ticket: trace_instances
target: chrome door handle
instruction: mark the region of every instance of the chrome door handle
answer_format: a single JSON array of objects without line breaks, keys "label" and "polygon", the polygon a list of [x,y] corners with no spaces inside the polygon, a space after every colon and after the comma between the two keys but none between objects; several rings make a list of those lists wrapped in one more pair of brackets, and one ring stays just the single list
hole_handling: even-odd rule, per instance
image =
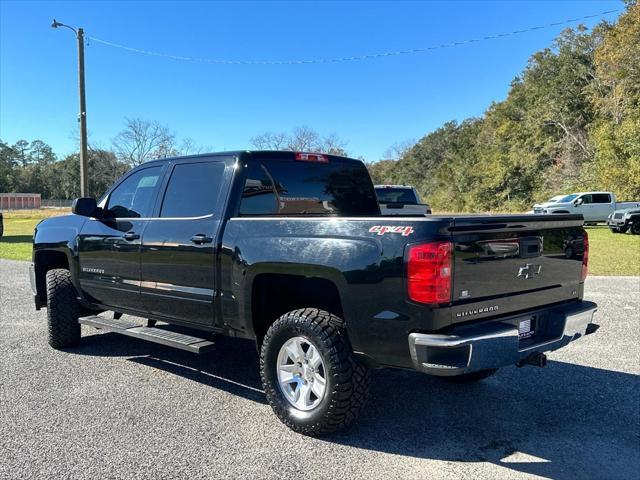
[{"label": "chrome door handle", "polygon": [[140,235],[133,232],[127,232],[122,236],[125,240],[129,241],[136,240],[140,238]]},{"label": "chrome door handle", "polygon": [[191,237],[191,242],[199,245],[207,243],[211,243],[213,241],[212,237],[207,236],[203,234],[197,234]]}]

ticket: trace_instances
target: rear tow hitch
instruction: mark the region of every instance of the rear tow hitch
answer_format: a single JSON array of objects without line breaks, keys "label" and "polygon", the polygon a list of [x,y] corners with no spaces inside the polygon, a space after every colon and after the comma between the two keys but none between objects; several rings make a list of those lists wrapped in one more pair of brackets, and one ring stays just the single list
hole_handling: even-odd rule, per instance
[{"label": "rear tow hitch", "polygon": [[547,356],[543,353],[535,353],[516,363],[516,366],[520,368],[526,365],[530,365],[540,367],[545,367],[547,364]]},{"label": "rear tow hitch", "polygon": [[589,323],[587,326],[586,330],[585,335],[588,335],[596,332],[600,327],[600,325],[593,323]]}]

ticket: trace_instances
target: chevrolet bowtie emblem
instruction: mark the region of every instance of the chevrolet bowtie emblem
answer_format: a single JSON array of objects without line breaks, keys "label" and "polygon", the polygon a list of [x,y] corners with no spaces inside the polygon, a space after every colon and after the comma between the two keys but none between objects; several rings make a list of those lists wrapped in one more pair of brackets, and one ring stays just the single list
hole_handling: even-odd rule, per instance
[{"label": "chevrolet bowtie emblem", "polygon": [[535,275],[539,275],[541,272],[542,265],[527,264],[524,266],[519,268],[518,272],[517,277],[525,277],[523,278],[528,279]]}]

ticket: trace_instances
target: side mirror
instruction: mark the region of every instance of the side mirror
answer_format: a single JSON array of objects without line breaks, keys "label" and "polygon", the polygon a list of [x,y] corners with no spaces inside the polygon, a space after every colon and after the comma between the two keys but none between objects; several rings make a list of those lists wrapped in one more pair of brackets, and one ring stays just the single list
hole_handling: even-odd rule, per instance
[{"label": "side mirror", "polygon": [[577,207],[578,206],[582,204],[583,204],[584,201],[583,198],[579,198],[575,200],[574,205],[575,206]]},{"label": "side mirror", "polygon": [[72,204],[72,213],[78,215],[87,217],[91,217],[96,215],[97,211],[97,204],[95,198],[76,198]]}]

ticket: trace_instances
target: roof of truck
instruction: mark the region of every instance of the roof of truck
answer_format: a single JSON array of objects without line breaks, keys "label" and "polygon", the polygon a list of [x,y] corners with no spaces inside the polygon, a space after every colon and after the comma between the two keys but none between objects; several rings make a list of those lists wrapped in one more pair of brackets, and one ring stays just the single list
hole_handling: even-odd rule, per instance
[{"label": "roof of truck", "polygon": [[235,150],[231,151],[212,152],[183,156],[169,157],[144,162],[145,165],[153,163],[161,163],[173,160],[180,160],[192,158],[206,158],[214,156],[232,156],[253,155],[268,159],[282,159],[283,154],[290,155],[300,154],[316,155],[320,155],[334,159],[361,162],[362,164],[362,160],[352,158],[338,155],[315,152],[305,152],[286,150]]}]

